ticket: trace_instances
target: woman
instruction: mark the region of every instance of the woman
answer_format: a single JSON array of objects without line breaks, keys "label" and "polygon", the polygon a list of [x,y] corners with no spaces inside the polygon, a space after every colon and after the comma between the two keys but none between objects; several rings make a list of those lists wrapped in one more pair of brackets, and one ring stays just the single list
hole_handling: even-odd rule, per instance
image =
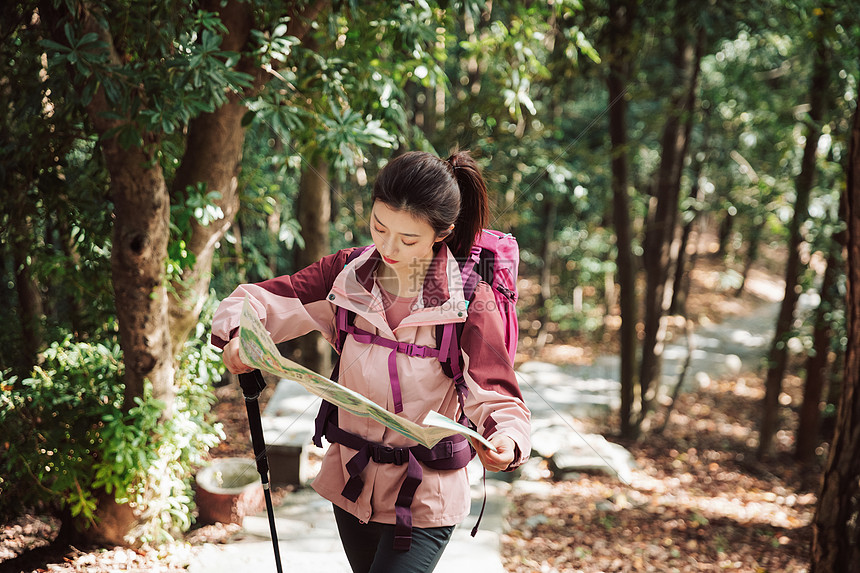
[{"label": "woman", "polygon": [[[479,459],[488,471],[510,471],[526,461],[530,451],[530,419],[505,348],[502,322],[490,286],[481,281],[469,301],[465,300],[458,259],[466,258],[488,218],[487,188],[476,163],[466,151],[453,154],[447,161],[425,152],[409,152],[394,159],[381,170],[374,185],[370,227],[374,248],[341,250],[296,273],[256,284],[241,285],[221,303],[213,320],[213,343],[222,348],[225,365],[234,374],[251,370],[239,360],[237,333],[242,300],[248,295],[256,313],[277,343],[317,330],[340,349],[338,382],[417,423],[432,409],[457,420],[463,412],[496,448],[496,452],[477,445]],[[421,449],[407,438],[370,419],[339,411],[326,436],[331,441],[313,489],[331,501],[346,555],[355,573],[426,572],[433,571],[454,529],[470,512],[470,492],[465,467],[451,468],[417,452]],[[388,340],[437,349],[436,325],[463,322],[460,340],[466,391],[459,393],[437,359],[400,353],[352,335],[338,342],[337,307],[350,311],[356,328]],[[403,456],[390,455],[397,449]]]}]

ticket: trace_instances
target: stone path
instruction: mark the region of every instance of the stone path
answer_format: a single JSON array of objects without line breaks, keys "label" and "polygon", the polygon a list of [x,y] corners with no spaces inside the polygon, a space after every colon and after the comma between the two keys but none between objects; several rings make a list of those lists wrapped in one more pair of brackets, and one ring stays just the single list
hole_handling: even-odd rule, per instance
[{"label": "stone path", "polygon": [[[469,520],[457,528],[436,573],[475,571],[483,573],[504,573],[500,557],[500,535],[503,531],[505,507],[512,487],[527,488],[540,478],[540,458],[546,459],[551,470],[560,475],[585,469],[603,471],[629,482],[636,464],[626,450],[600,436],[578,432],[577,419],[606,417],[619,406],[618,357],[599,357],[591,367],[564,367],[538,362],[525,363],[518,372],[521,387],[533,416],[533,458],[517,475],[515,484],[508,483],[510,474],[487,474],[488,504],[476,539],[469,536],[483,496],[480,465],[471,466],[473,505]],[[330,505],[308,487],[289,494],[276,510],[279,548],[284,569],[328,573],[351,573],[339,542]],[[694,349],[684,387],[691,388],[712,378],[758,368],[767,349],[779,304],[764,304],[749,315],[696,329],[693,340]],[[318,401],[294,384],[282,381],[267,405],[264,421],[273,481],[306,483],[313,474],[308,445]],[[273,550],[266,513],[245,517],[242,532],[225,545],[205,545],[189,568],[190,573],[275,572]],[[689,352],[685,340],[665,346],[663,388],[669,393],[679,379],[677,371]]]}]

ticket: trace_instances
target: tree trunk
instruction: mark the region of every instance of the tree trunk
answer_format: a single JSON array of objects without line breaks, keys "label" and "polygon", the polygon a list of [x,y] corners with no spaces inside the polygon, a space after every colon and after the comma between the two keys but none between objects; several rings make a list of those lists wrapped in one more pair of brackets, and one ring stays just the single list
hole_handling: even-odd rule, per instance
[{"label": "tree trunk", "polygon": [[851,134],[846,193],[847,197],[848,252],[847,269],[848,294],[847,299],[848,341],[844,367],[844,386],[837,419],[837,424],[823,481],[822,489],[813,522],[813,535],[810,573],[833,573],[856,570],[860,559],[860,544],[856,543],[860,535],[860,458],[857,454],[860,449],[860,109],[855,114]]},{"label": "tree trunk", "polygon": [[548,303],[552,296],[552,266],[553,262],[552,249],[553,240],[555,236],[554,232],[558,209],[556,197],[549,195],[544,198],[542,220],[544,227],[544,232],[541,244],[541,259],[543,263],[540,273],[540,288],[537,305],[540,319],[540,327],[538,331],[534,350],[536,354],[541,352],[547,342],[549,321],[548,310]]},{"label": "tree trunk", "polygon": [[114,204],[114,226],[111,261],[114,292],[125,367],[126,405],[134,405],[133,398],[143,396],[144,379],[148,379],[153,384],[153,398],[165,401],[167,416],[172,408],[173,394],[173,365],[168,322],[168,299],[164,273],[168,242],[170,201],[163,175],[159,167],[146,167],[152,160],[140,149],[122,150],[114,140],[103,141],[103,148],[111,178],[111,192]]},{"label": "tree trunk", "polygon": [[[304,248],[296,252],[296,268],[303,268],[315,262],[330,253],[331,246],[329,238],[331,203],[328,173],[329,168],[326,162],[320,158],[315,158],[302,170],[297,207],[297,218],[301,226],[301,232],[305,243]],[[326,373],[331,372],[331,347],[319,333],[313,332],[298,340],[298,347],[301,353],[301,364],[317,372]]]},{"label": "tree trunk", "polygon": [[35,242],[32,220],[21,204],[27,199],[22,196],[12,200],[17,204],[12,206],[12,215],[9,219],[9,233],[14,269],[15,288],[17,293],[21,334],[21,352],[15,362],[21,373],[26,375],[35,363],[37,355],[42,345],[42,325],[43,306],[38,284],[32,273],[30,260],[31,250]]},{"label": "tree trunk", "polygon": [[[212,264],[215,248],[232,223],[239,206],[238,175],[245,135],[241,121],[247,110],[240,95],[230,94],[228,103],[211,113],[202,114],[189,122],[186,151],[171,187],[171,195],[175,198],[182,195],[188,186],[204,183],[207,191],[218,191],[222,196],[215,202],[223,211],[224,217],[205,226],[192,221],[192,233],[186,248],[196,256],[193,267],[183,272],[181,284],[174,284],[177,295],[170,297],[170,316],[172,343],[175,352],[181,347],[196,324],[203,306],[208,298]],[[208,0],[207,9],[218,12],[227,30],[220,49],[241,52],[248,40],[253,23],[252,4],[239,0]],[[310,23],[329,2],[325,0],[319,0],[310,4],[294,3],[289,15],[288,34],[301,40],[310,29]],[[269,77],[256,68],[252,59],[243,59],[238,68],[255,76],[254,90],[261,89]]]},{"label": "tree trunk", "polygon": [[622,437],[629,438],[634,435],[632,416],[635,398],[635,382],[637,302],[635,285],[636,263],[632,249],[632,231],[628,190],[629,180],[627,112],[626,92],[631,73],[633,30],[637,4],[636,0],[610,0],[609,53],[609,73],[607,80],[609,103],[609,128],[611,147],[611,160],[613,204],[613,220],[616,238],[616,262],[618,278],[621,321],[620,333],[621,359],[620,371],[621,391],[620,429]]},{"label": "tree trunk", "polygon": [[796,434],[795,459],[802,463],[806,463],[812,458],[819,439],[820,411],[820,402],[829,369],[829,362],[832,331],[829,316],[833,311],[838,294],[836,286],[840,270],[836,251],[838,247],[835,241],[831,247],[820,291],[820,303],[815,313],[814,321],[813,350],[806,363],[806,378],[802,403],[799,415],[799,423]]},{"label": "tree trunk", "polygon": [[[826,376],[826,384],[827,394],[823,399],[824,410],[818,414],[820,418],[818,432],[821,440],[829,442],[834,434],[836,418],[837,406],[841,398],[844,373],[844,368],[833,368],[833,364],[843,364],[845,357],[845,353],[842,345],[831,345],[829,350],[832,355],[831,365]],[[833,265],[838,267],[837,276],[844,276],[846,263],[844,254],[848,244],[847,229],[843,227],[832,237],[836,244],[831,246],[831,259],[827,263],[829,269]],[[843,193],[840,200],[839,209],[839,221],[848,221],[847,206],[847,193]],[[840,308],[844,311],[845,297],[837,300],[831,300],[831,309]],[[836,288],[832,294],[836,294]]]},{"label": "tree trunk", "polygon": [[696,44],[691,43],[684,33],[686,26],[678,25],[677,48],[675,66],[679,79],[680,88],[670,97],[668,117],[663,132],[661,161],[656,180],[654,197],[650,208],[644,248],[644,260],[646,275],[644,334],[639,376],[641,408],[639,419],[641,424],[649,410],[657,389],[651,385],[660,378],[661,358],[666,327],[666,312],[671,301],[671,286],[669,272],[673,265],[673,245],[677,249],[676,227],[678,212],[681,174],[688,141],[685,116],[693,111],[702,50],[704,45],[704,33],[700,31]]},{"label": "tree trunk", "polygon": [[[158,143],[150,134],[144,134],[144,147],[123,148],[115,138],[101,140],[101,147],[110,176],[110,192],[114,207],[114,215],[111,260],[112,278],[125,372],[125,396],[128,407],[134,404],[133,398],[144,396],[144,380],[151,381],[154,398],[166,402],[166,416],[171,411],[173,399],[173,366],[168,321],[168,297],[164,274],[169,234],[170,201],[162,169],[147,150]],[[87,114],[97,133],[103,135],[123,121],[107,118],[104,113],[115,111],[105,97],[104,88],[99,88],[87,108]],[[110,31],[102,27],[94,14],[85,12],[81,22],[85,33],[94,32],[108,45],[111,61],[120,66],[120,57],[114,47]]]},{"label": "tree trunk", "polygon": [[[470,11],[466,10],[464,16],[464,30],[470,42],[474,42],[485,37],[492,13],[493,1],[489,0],[486,3],[479,19],[476,23]],[[475,56],[471,56],[467,62],[466,67],[468,80],[465,86],[462,87],[458,84],[456,89],[461,93],[466,90],[473,95],[479,94],[481,89],[481,79],[486,67],[486,63],[480,64]]]},{"label": "tree trunk", "polygon": [[[165,266],[169,236],[170,200],[162,170],[152,154],[159,142],[152,134],[142,133],[143,144],[124,149],[114,137],[106,139],[105,134],[127,122],[129,118],[118,118],[114,106],[108,101],[103,87],[98,87],[86,109],[87,118],[96,134],[100,136],[99,143],[110,178],[110,195],[114,206],[111,254],[111,276],[124,365],[125,407],[130,408],[135,404],[134,399],[144,396],[144,382],[151,382],[153,398],[165,403],[164,418],[171,416],[174,397],[174,368],[169,331],[167,286],[165,280]],[[123,542],[133,529],[137,518],[127,505],[106,503],[98,505],[97,516],[100,523],[111,523],[110,534],[102,529],[87,533],[90,539]],[[79,15],[82,34],[94,33],[105,45],[109,62],[118,67],[122,65],[122,58],[115,48],[110,30],[102,26],[100,15],[92,13],[86,5],[81,5]],[[47,8],[43,15],[50,24],[55,37],[62,37],[62,15]],[[84,82],[96,80],[81,78],[81,88]]]},{"label": "tree trunk", "polygon": [[734,294],[739,297],[743,293],[750,270],[758,257],[762,231],[764,227],[764,221],[754,221],[748,236],[747,245],[747,249],[744,266],[741,275],[741,281]]},{"label": "tree trunk", "polygon": [[[697,256],[698,234],[694,230],[698,222],[700,211],[699,206],[703,200],[704,194],[703,190],[698,183],[702,168],[702,162],[697,161],[692,171],[692,185],[690,191],[690,196],[695,202],[690,208],[691,215],[688,221],[684,224],[682,229],[675,270],[674,281],[672,289],[672,299],[669,310],[670,315],[686,315],[686,301],[690,286],[690,273],[695,266]],[[693,251],[687,259],[687,252],[692,242]]]},{"label": "tree trunk", "polygon": [[725,258],[728,253],[728,248],[734,229],[735,216],[729,211],[724,211],[724,217],[720,223],[718,234],[718,247],[717,254],[721,259]]},{"label": "tree trunk", "polygon": [[785,292],[776,324],[774,336],[768,358],[768,367],[762,418],[760,426],[760,439],[757,456],[761,461],[771,453],[773,438],[779,426],[779,398],[788,357],[787,343],[791,333],[796,305],[799,297],[798,286],[800,276],[803,270],[800,259],[800,248],[802,243],[801,228],[808,215],[808,207],[816,169],[816,151],[821,131],[820,124],[824,112],[826,91],[820,87],[827,85],[829,74],[829,53],[825,44],[820,38],[815,52],[813,73],[810,82],[810,102],[809,121],[800,173],[796,180],[796,198],[793,217],[789,230],[788,257],[785,274]]},{"label": "tree trunk", "polygon": [[[216,246],[232,223],[239,206],[238,187],[238,173],[245,133],[241,121],[247,109],[237,94],[231,94],[227,103],[211,113],[205,113],[191,120],[188,127],[186,150],[171,187],[171,195],[175,200],[183,196],[188,187],[204,183],[206,192],[217,191],[221,197],[214,202],[222,209],[224,217],[205,226],[193,219],[191,236],[187,241],[187,250],[195,255],[194,265],[183,272],[180,283],[174,284],[175,294],[170,297],[170,323],[172,346],[175,352],[182,346],[195,325],[209,293],[211,266]],[[227,30],[221,50],[241,52],[249,37],[252,24],[251,5],[237,0],[230,0],[222,7],[217,1],[207,8],[218,12]],[[246,67],[252,64],[243,62]]]},{"label": "tree trunk", "polygon": [[431,85],[423,88],[424,103],[423,106],[424,120],[423,131],[428,140],[432,140],[437,130],[437,125],[438,117],[436,101],[436,85]]},{"label": "tree trunk", "polygon": [[[833,368],[830,372],[827,383],[827,394],[825,398],[825,408],[821,423],[820,434],[822,438],[829,441],[834,434],[836,422],[836,415],[839,402],[841,401],[844,377],[844,368]],[[833,364],[842,364],[845,359],[845,352],[838,349],[834,352]]]},{"label": "tree trunk", "polygon": [[[684,311],[684,307],[678,305],[679,299],[683,291],[683,284],[688,275],[686,249],[695,215],[692,220],[680,226],[676,225],[676,233],[670,248],[670,266],[666,279],[666,292],[664,297],[668,299],[664,312],[668,315],[673,315]],[[681,175],[694,123],[695,90],[688,93],[688,109],[684,123],[684,143],[681,155],[681,161],[677,175],[678,194],[680,198]],[[690,196],[697,197],[698,192],[698,179],[702,164],[698,164],[692,171],[692,178],[693,182],[690,192]],[[697,46],[696,63],[697,68],[703,50],[704,36],[700,35]]]},{"label": "tree trunk", "polygon": [[[187,247],[196,257],[195,265],[183,276],[183,285],[178,288],[179,298],[169,296],[165,277],[171,202],[163,171],[153,155],[159,143],[154,134],[142,133],[143,146],[124,149],[115,138],[105,139],[105,133],[127,122],[130,118],[119,118],[101,86],[86,108],[88,119],[101,137],[100,144],[110,176],[110,189],[114,210],[111,262],[114,293],[125,372],[125,404],[129,407],[144,394],[144,380],[152,384],[153,398],[165,403],[164,418],[171,417],[174,395],[174,349],[179,347],[196,321],[209,284],[209,274],[215,246],[233,218],[238,205],[236,177],[243,139],[240,121],[246,110],[236,96],[220,109],[193,120],[189,126],[184,157],[172,187],[175,194],[202,181],[210,189],[223,193],[219,202],[225,214],[224,219],[207,227],[195,225]],[[228,32],[221,46],[223,50],[240,50],[248,37],[252,21],[250,6],[238,0],[228,0],[224,3],[212,0],[210,8],[219,11]],[[99,520],[111,524],[111,542],[123,537],[134,528],[136,517],[126,504],[106,503],[99,506]],[[82,33],[94,33],[106,44],[110,63],[120,68],[124,58],[117,51],[110,31],[102,26],[101,19],[80,5]],[[320,1],[291,12],[289,34],[301,38],[308,30],[307,14],[314,15],[328,2]],[[248,59],[239,65],[256,74],[258,87],[266,80]],[[58,23],[54,22],[55,33],[61,34]]]}]

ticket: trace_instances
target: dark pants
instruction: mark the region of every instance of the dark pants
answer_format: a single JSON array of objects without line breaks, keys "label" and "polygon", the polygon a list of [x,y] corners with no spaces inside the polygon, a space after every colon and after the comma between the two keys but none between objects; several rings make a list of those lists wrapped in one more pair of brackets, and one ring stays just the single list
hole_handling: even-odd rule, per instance
[{"label": "dark pants", "polygon": [[409,551],[397,551],[393,550],[394,534],[394,525],[375,523],[362,523],[354,516],[334,505],[334,513],[340,536],[348,560],[354,573],[429,573],[433,571],[450,539],[455,526],[431,528],[413,528],[411,547]]}]

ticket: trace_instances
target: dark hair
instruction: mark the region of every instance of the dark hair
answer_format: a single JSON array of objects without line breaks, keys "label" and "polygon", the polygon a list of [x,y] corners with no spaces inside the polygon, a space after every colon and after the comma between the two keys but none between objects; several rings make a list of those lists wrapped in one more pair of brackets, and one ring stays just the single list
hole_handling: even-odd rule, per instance
[{"label": "dark hair", "polygon": [[405,153],[391,160],[380,172],[374,184],[372,197],[373,201],[379,200],[392,208],[404,211],[426,220],[437,235],[443,234],[453,223],[454,230],[445,240],[454,255],[461,258],[468,256],[476,237],[487,224],[489,217],[487,189],[479,167],[468,151],[456,151],[446,161],[430,153],[414,151]]}]

